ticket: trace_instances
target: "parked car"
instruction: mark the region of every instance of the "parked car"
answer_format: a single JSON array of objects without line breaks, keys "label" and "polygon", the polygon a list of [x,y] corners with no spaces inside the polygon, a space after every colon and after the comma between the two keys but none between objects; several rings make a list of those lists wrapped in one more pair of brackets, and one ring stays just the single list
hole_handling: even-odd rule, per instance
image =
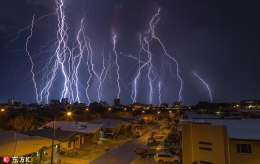
[{"label": "parked car", "polygon": [[156,141],[156,142],[160,142],[163,141],[164,135],[160,135],[158,134],[154,136],[154,137]]},{"label": "parked car", "polygon": [[147,141],[149,146],[150,143],[151,144],[155,143],[156,142],[154,137],[150,136],[152,137],[149,137]]},{"label": "parked car", "polygon": [[139,131],[137,131],[136,133],[135,131],[135,136],[138,137],[139,137],[143,134]]},{"label": "parked car", "polygon": [[159,162],[159,164],[163,164],[165,162],[171,162],[180,161],[180,157],[178,156],[174,156],[169,153],[165,152],[161,153],[157,153],[154,157],[154,160],[157,162]]},{"label": "parked car", "polygon": [[154,131],[150,133],[150,136],[153,136],[157,134],[158,133]]}]

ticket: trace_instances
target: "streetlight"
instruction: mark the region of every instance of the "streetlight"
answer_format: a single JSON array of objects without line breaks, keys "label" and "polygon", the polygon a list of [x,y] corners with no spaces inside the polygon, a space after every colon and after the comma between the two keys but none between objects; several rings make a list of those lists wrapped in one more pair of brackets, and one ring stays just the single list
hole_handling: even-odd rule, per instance
[{"label": "streetlight", "polygon": [[67,112],[67,115],[70,116],[73,114],[71,112]]},{"label": "streetlight", "polygon": [[6,110],[3,108],[2,107],[1,112],[4,112]]}]

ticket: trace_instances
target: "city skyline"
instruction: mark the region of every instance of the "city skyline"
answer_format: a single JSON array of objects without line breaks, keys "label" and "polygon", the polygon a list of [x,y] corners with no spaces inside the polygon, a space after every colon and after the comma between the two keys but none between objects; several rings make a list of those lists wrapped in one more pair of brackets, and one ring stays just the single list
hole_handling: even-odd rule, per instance
[{"label": "city skyline", "polygon": [[149,104],[171,103],[181,101],[183,105],[191,105],[201,101],[206,101],[214,103],[225,102],[238,102],[249,99],[259,99],[259,85],[260,79],[257,65],[260,58],[258,45],[260,36],[259,27],[260,13],[256,7],[260,3],[256,1],[231,3],[209,2],[142,1],[95,1],[79,2],[63,0],[49,1],[40,1],[36,0],[22,1],[13,0],[6,2],[1,2],[1,20],[0,29],[1,61],[0,70],[3,78],[0,83],[1,96],[0,101],[6,102],[7,98],[14,98],[25,103],[39,102],[49,104],[51,99],[69,98],[70,103],[76,101],[86,103],[105,101],[112,105],[115,98],[120,98],[122,104],[130,104],[134,102]]}]

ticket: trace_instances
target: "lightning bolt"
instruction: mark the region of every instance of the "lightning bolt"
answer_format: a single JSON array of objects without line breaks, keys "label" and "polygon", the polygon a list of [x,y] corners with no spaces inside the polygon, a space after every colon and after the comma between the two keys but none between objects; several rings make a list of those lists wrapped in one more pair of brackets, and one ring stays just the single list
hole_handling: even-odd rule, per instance
[{"label": "lightning bolt", "polygon": [[159,82],[158,86],[159,88],[159,92],[158,90],[159,94],[159,104],[161,104],[161,82]]},{"label": "lightning bolt", "polygon": [[21,32],[26,30],[32,28],[32,26],[40,20],[46,17],[51,17],[49,16],[54,15],[57,13],[52,13],[45,15],[41,17],[40,17],[31,24],[28,26],[22,29],[21,29],[14,33],[9,35],[5,38],[5,40],[11,37],[15,37],[9,41],[8,42],[5,47],[6,48],[20,36]]},{"label": "lightning bolt", "polygon": [[[148,55],[149,53],[150,52],[145,49],[145,45],[143,44],[141,34],[139,34],[139,40],[141,47],[139,51],[139,58],[131,56],[128,56],[133,58],[137,60],[138,60],[138,64],[139,66],[137,70],[137,74],[134,79],[133,84],[131,97],[133,101],[134,104],[136,102],[137,92],[137,84],[138,80],[140,77],[142,69],[149,65],[150,60],[146,61],[147,62],[144,62],[140,60],[141,52],[143,51],[147,52]],[[149,102],[151,102],[151,100],[152,96],[150,94],[149,98]],[[151,83],[151,79],[150,80],[150,84],[152,84]],[[150,85],[150,90],[152,86]],[[148,56],[149,60],[150,58],[149,57],[151,56]],[[151,91],[150,92],[151,94]]]},{"label": "lightning bolt", "polygon": [[120,76],[119,75],[119,67],[120,69],[118,62],[118,56],[116,50],[115,51],[116,45],[116,36],[114,32],[113,33],[113,50],[116,57],[116,58],[115,62],[117,67],[117,72],[116,70],[117,74],[117,86],[118,90],[117,94],[117,98],[118,100],[121,90],[119,80]]},{"label": "lightning bolt", "polygon": [[197,76],[199,79],[200,80],[202,81],[205,86],[206,84],[206,86],[208,90],[211,102],[212,104],[212,96],[211,91],[207,83],[198,75],[194,72],[193,72],[195,76]]},{"label": "lightning bolt", "polygon": [[90,102],[90,98],[88,94],[88,90],[90,86],[90,84],[89,84],[92,77],[91,68],[90,70],[90,65],[89,60],[90,62],[91,58],[90,52],[91,54],[90,42],[88,42],[87,47],[88,54],[87,59],[87,63],[86,61],[87,67],[87,68],[89,75],[88,82],[87,80],[86,94],[88,101],[88,105]]},{"label": "lightning bolt", "polygon": [[[140,46],[138,54],[127,56],[137,61],[124,77],[122,80],[120,77],[120,69],[119,56],[116,50],[117,42],[117,37],[113,30],[113,46],[110,51],[108,63],[105,62],[107,58],[105,54],[105,49],[104,45],[101,53],[102,61],[102,66],[97,69],[95,58],[96,54],[91,45],[91,39],[86,34],[84,24],[85,14],[81,20],[79,28],[72,39],[71,37],[65,14],[65,9],[64,0],[55,0],[56,3],[57,27],[56,35],[50,39],[40,50],[40,53],[32,57],[29,52],[29,41],[32,36],[34,24],[41,19],[51,16],[53,13],[39,18],[35,21],[34,15],[30,25],[7,37],[8,38],[14,37],[15,38],[8,42],[7,46],[15,40],[19,36],[22,31],[30,28],[31,32],[26,41],[26,50],[31,65],[30,74],[31,75],[35,90],[36,99],[38,103],[44,102],[48,103],[52,88],[54,88],[55,80],[62,79],[60,99],[64,98],[68,98],[70,103],[77,101],[80,102],[80,91],[79,84],[85,89],[85,93],[87,98],[88,104],[91,102],[89,93],[93,79],[97,77],[98,81],[97,92],[97,98],[99,102],[102,97],[102,89],[106,83],[106,79],[109,78],[108,82],[112,84],[111,71],[114,65],[116,68],[116,84],[117,82],[116,93],[118,99],[121,93],[121,85],[124,85],[127,91],[131,85],[131,96],[133,103],[137,101],[138,89],[144,85],[148,85],[149,91],[149,104],[153,104],[154,94],[154,90],[158,90],[153,86],[158,84],[159,90],[158,92],[160,105],[162,96],[161,91],[163,83],[162,82],[161,75],[156,72],[154,61],[161,56],[153,54],[151,41],[155,41],[163,50],[163,57],[172,60],[176,66],[176,72],[172,71],[170,63],[167,63],[170,69],[171,75],[177,79],[180,83],[179,98],[180,102],[183,83],[180,73],[179,65],[176,59],[167,53],[163,43],[155,34],[155,27],[159,21],[160,8],[158,8],[157,13],[151,18],[148,30],[143,37],[140,33],[139,36],[139,42]],[[41,64],[46,63],[41,71],[35,72],[37,64],[33,62],[33,58],[44,53],[49,53],[49,58],[40,62]],[[82,65],[85,66],[85,72],[88,76],[87,82],[86,80],[83,86],[80,82],[79,72]],[[135,72],[133,79],[126,85],[124,79],[129,75],[131,71]],[[41,79],[41,83],[39,86],[36,82],[39,73],[43,74]],[[111,53],[115,54],[115,60],[111,61]],[[162,62],[160,69],[161,71],[165,61]],[[48,50],[47,47],[51,44],[52,44]],[[141,79],[141,75],[146,77]],[[140,82],[142,86],[137,86]],[[139,81],[143,80],[143,84]],[[124,55],[122,52],[119,53]],[[145,76],[143,74],[145,72]]]},{"label": "lightning bolt", "polygon": [[[148,73],[149,85],[150,89],[149,104],[152,104],[153,92],[153,85],[152,85],[156,78],[156,77],[153,71],[152,70],[152,55],[150,51],[150,47],[148,42],[145,36],[144,40],[147,46],[147,49],[145,50],[148,54],[148,67],[149,65]],[[152,77],[153,74],[153,79]]]},{"label": "lightning bolt", "polygon": [[36,96],[35,94],[37,102],[39,103],[37,87],[35,79],[35,75],[33,71],[34,67],[34,63],[30,54],[28,50],[28,43],[30,38],[32,37],[33,33],[33,27],[35,14],[34,13],[32,20],[31,30],[30,28],[31,31],[30,34],[27,39],[26,42],[26,51],[29,58],[32,66],[31,65],[31,69],[30,71],[32,75],[32,80],[34,85]]},{"label": "lightning bolt", "polygon": [[160,10],[160,8],[158,8],[157,12],[152,18],[150,22],[150,28],[148,32],[150,32],[151,30],[152,39],[154,39],[158,41],[162,47],[163,50],[166,56],[171,59],[176,63],[176,75],[180,81],[181,85],[180,84],[179,97],[179,101],[181,101],[181,94],[183,86],[183,81],[179,74],[179,65],[176,59],[169,55],[166,50],[164,45],[161,41],[155,34],[154,26],[156,26],[154,25],[158,22],[158,18],[155,23],[153,23],[155,18],[158,16],[159,16]]},{"label": "lightning bolt", "polygon": [[103,84],[106,77],[105,64],[104,49],[104,45],[103,43],[102,58],[102,69],[99,77],[99,81],[98,94],[98,101],[100,102],[102,94],[102,84]]},{"label": "lightning bolt", "polygon": [[[86,47],[86,40],[84,30],[83,20],[85,19],[85,15],[81,21],[81,27],[79,31],[78,32],[77,36],[77,40],[79,47],[79,54],[74,57],[73,60],[73,64],[76,63],[76,66],[72,68],[75,68],[74,71],[73,75],[75,80],[74,79],[74,84],[76,88],[76,101],[80,101],[79,94],[79,90],[78,86],[79,82],[78,73],[79,67],[81,63],[84,51]],[[79,39],[82,38],[79,36],[83,36],[83,39]],[[79,60],[77,61],[75,63],[75,60]]]}]

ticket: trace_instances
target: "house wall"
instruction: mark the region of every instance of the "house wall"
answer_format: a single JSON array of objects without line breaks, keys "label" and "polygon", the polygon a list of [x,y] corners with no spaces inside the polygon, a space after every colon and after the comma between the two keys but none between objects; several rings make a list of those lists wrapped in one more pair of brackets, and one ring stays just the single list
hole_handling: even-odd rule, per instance
[{"label": "house wall", "polygon": [[214,163],[212,164],[228,164],[228,158],[227,135],[227,131],[226,126],[213,125],[205,124],[193,124],[186,123],[182,124],[182,146],[183,164],[190,164],[196,161],[197,163],[201,163],[202,161]]},{"label": "house wall", "polygon": [[[240,140],[229,140],[229,144],[230,162],[232,164],[247,164],[245,163],[252,164],[260,164],[260,141],[256,141]],[[247,144],[251,145],[251,147],[252,153],[241,153],[237,152],[237,144]]]},{"label": "house wall", "polygon": [[91,138],[91,140],[99,140],[101,136],[100,135],[100,131],[99,129],[96,133],[90,134]]},{"label": "house wall", "polygon": [[[74,148],[74,141],[66,141],[67,142],[62,142],[61,141],[60,146],[61,151],[63,149],[70,150]],[[71,143],[70,149],[69,146],[69,142]]]},{"label": "house wall", "polygon": [[80,148],[80,137],[82,136],[79,135],[74,136],[77,138],[78,138],[78,139],[74,141],[74,144],[75,148]]}]

